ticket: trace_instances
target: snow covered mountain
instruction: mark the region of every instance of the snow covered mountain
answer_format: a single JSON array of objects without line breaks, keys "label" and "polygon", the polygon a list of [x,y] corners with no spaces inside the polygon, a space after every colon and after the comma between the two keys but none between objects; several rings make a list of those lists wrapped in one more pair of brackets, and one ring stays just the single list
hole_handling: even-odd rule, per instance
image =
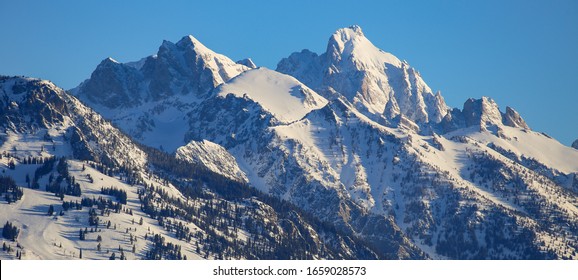
[{"label": "snow covered mountain", "polygon": [[[0,259],[71,259],[75,258],[96,259],[205,259],[246,258],[253,259],[370,258],[384,258],[360,239],[323,223],[287,203],[263,194],[234,179],[246,179],[233,163],[223,166],[214,166],[221,174],[212,172],[213,163],[221,163],[213,158],[227,152],[211,142],[191,143],[178,152],[184,159],[179,159],[157,150],[137,144],[74,97],[47,81],[28,78],[0,76],[0,83],[0,168],[2,172],[0,179],[0,221],[3,225],[3,248]],[[223,171],[231,171],[226,177],[221,175]]]},{"label": "snow covered mountain", "polygon": [[293,76],[300,80],[329,99],[336,95],[343,96],[354,105],[356,109],[377,121],[390,121],[400,114],[417,123],[439,122],[449,109],[439,92],[434,94],[415,69],[411,68],[407,62],[400,60],[392,54],[383,51],[374,46],[365,36],[359,26],[352,26],[348,28],[339,29],[330,37],[326,52],[320,55],[304,50],[299,53],[294,53],[279,62],[276,70]]},{"label": "snow covered mountain", "polygon": [[[434,94],[418,73],[405,62],[375,47],[364,35],[359,26],[339,29],[330,37],[326,53],[320,55],[304,50],[280,61],[276,71],[257,66],[249,59],[235,62],[208,49],[190,35],[175,44],[164,42],[157,54],[133,63],[119,63],[109,59],[103,61],[88,79],[71,92],[96,110],[90,114],[128,145],[118,151],[104,136],[96,139],[89,136],[105,129],[98,126],[76,125],[81,133],[71,134],[73,158],[115,165],[124,172],[105,175],[120,180],[130,189],[137,182],[133,197],[142,207],[132,210],[157,221],[159,227],[190,250],[187,256],[247,258],[527,259],[578,259],[578,150],[563,145],[546,134],[533,131],[513,108],[507,107],[504,113],[490,97],[466,100],[462,109],[450,109],[439,92]],[[4,112],[10,112],[5,131],[18,131],[30,113],[41,123],[59,116],[37,109],[26,111],[13,104],[20,87],[7,84]],[[190,225],[192,239],[184,238],[179,223]],[[217,213],[227,220],[209,219],[207,213]],[[79,107],[86,108],[73,97],[60,93]],[[126,172],[127,164],[141,171]],[[202,242],[200,253],[193,242]],[[135,141],[131,140],[111,125],[116,126]],[[112,125],[100,118],[99,114],[112,121]],[[265,253],[255,248],[270,248]],[[149,257],[147,252],[134,257]],[[170,154],[154,149],[161,147]]]},{"label": "snow covered mountain", "polygon": [[[126,133],[145,144],[172,152],[185,144],[183,137],[186,131],[186,121],[185,114],[197,103],[205,98],[215,87],[251,68],[237,63],[224,56],[210,50],[192,36],[185,36],[175,44],[164,40],[156,54],[131,63],[120,63],[110,58],[103,60],[89,78],[71,92],[112,122]],[[252,66],[252,61],[248,60],[243,62]]]}]

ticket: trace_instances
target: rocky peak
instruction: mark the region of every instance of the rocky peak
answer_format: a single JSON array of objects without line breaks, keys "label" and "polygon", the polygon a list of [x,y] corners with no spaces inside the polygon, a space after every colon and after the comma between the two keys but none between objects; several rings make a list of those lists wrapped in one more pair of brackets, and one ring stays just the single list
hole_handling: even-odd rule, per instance
[{"label": "rocky peak", "polygon": [[479,125],[483,126],[492,125],[502,125],[502,115],[499,110],[498,106],[493,99],[487,97],[483,97],[480,99],[476,99],[470,98],[464,103],[463,114],[467,126]]},{"label": "rocky peak", "polygon": [[216,53],[205,46],[191,35],[183,37],[177,44],[164,40],[156,54],[136,62],[120,63],[110,58],[103,60],[97,67],[90,77],[72,92],[90,104],[98,104],[108,108],[125,108],[134,107],[146,102],[164,100],[172,96],[185,95],[192,95],[198,98],[204,96],[211,90],[250,68],[244,65],[238,64],[225,56]]},{"label": "rocky peak", "polygon": [[401,67],[402,62],[398,58],[391,54],[383,51],[378,48],[364,35],[359,26],[351,26],[353,27],[344,28],[337,30],[329,39],[326,51],[327,58],[330,60],[330,63],[339,63],[343,60],[346,65],[348,64],[358,70],[369,68],[376,68],[381,69],[385,67],[384,63],[392,65],[396,67]]},{"label": "rocky peak", "polygon": [[449,112],[443,119],[440,124],[443,132],[447,132],[462,128],[473,126],[480,126],[481,129],[485,129],[491,126],[500,126],[504,125],[524,129],[530,129],[519,113],[510,107],[506,107],[506,112],[504,113],[500,112],[498,104],[492,99],[487,97],[483,97],[479,99],[470,98],[465,102],[462,111],[456,108]]},{"label": "rocky peak", "polygon": [[376,47],[367,39],[359,26],[352,26],[338,30],[329,38],[326,53],[318,55],[307,50],[293,54],[278,64],[277,71],[291,75],[295,77],[327,98],[332,100],[334,93],[343,96],[361,112],[371,118],[378,121],[384,118],[391,120],[402,113],[407,118],[419,124],[440,122],[446,114],[448,109],[441,95],[434,94],[421,77],[418,71],[410,67],[407,62],[403,62],[392,54],[383,51]]},{"label": "rocky peak", "polygon": [[133,106],[141,102],[141,97],[138,91],[138,80],[141,78],[138,72],[134,67],[129,67],[110,58],[101,61],[89,79],[82,83],[78,88],[73,90],[80,98],[93,104],[101,104],[109,108],[120,108]]},{"label": "rocky peak", "polygon": [[248,67],[249,68],[253,69],[257,68],[256,64],[253,62],[251,58],[247,58],[240,60],[235,63],[240,64]]},{"label": "rocky peak", "polygon": [[323,75],[323,63],[320,62],[320,56],[317,54],[307,49],[304,49],[300,52],[294,52],[288,57],[281,60],[277,66],[276,71],[294,76],[309,87],[318,89],[322,87]]},{"label": "rocky peak", "polygon": [[162,99],[168,96],[192,93],[198,96],[205,94],[212,89],[234,77],[249,68],[243,65],[237,64],[227,57],[216,53],[209,49],[192,36],[184,36],[177,44],[166,41],[160,46],[157,56],[146,61],[143,67],[144,78],[150,81],[148,88],[154,100]]},{"label": "rocky peak", "polygon": [[65,119],[69,114],[70,109],[64,97],[65,95],[64,91],[48,81],[23,77],[0,77],[0,127],[9,128],[14,131],[23,131],[30,128],[47,128],[58,125],[63,125]]},{"label": "rocky peak", "polygon": [[528,129],[529,129],[529,127],[517,111],[510,107],[506,107],[506,112],[503,116],[503,123],[508,126],[521,128]]},{"label": "rocky peak", "polygon": [[576,149],[578,149],[578,139],[576,139],[572,144],[571,146]]}]

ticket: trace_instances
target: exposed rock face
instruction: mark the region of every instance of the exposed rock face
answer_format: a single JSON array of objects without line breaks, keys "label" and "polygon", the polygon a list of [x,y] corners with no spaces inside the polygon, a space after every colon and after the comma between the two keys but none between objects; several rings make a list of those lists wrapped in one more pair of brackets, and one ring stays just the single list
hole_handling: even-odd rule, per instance
[{"label": "exposed rock face", "polygon": [[141,73],[136,69],[117,62],[110,58],[106,58],[100,63],[87,81],[82,84],[82,88],[83,96],[91,102],[103,104],[105,107],[113,108],[133,106],[142,102],[142,98],[139,91],[139,82],[143,77]]},{"label": "exposed rock face", "polygon": [[244,65],[248,67],[249,68],[253,69],[257,68],[256,64],[250,59],[252,58],[245,58],[247,59],[243,59],[236,62],[238,64]]},{"label": "exposed rock face", "polygon": [[518,113],[513,109],[509,107],[506,107],[506,113],[501,113],[497,103],[489,97],[483,97],[480,99],[476,99],[470,98],[465,102],[462,111],[456,108],[450,111],[439,124],[442,132],[448,132],[472,126],[480,126],[481,129],[485,129],[494,126],[500,127],[504,125],[517,128],[529,129],[529,127]]},{"label": "exposed rock face", "polygon": [[185,95],[190,95],[194,98],[202,97],[212,89],[250,68],[244,65],[238,64],[226,57],[216,53],[207,48],[192,36],[185,36],[175,44],[168,41],[163,42],[156,55],[150,56],[138,62],[126,63],[120,63],[110,58],[103,60],[92,74],[90,78],[73,90],[74,94],[93,104],[103,105],[108,108],[129,108],[137,106],[144,102],[157,101],[174,96]]},{"label": "exposed rock face", "polygon": [[507,108],[506,106],[506,112],[503,116],[503,123],[508,126],[521,128],[526,129],[530,129],[529,127],[523,119],[519,114],[519,113],[512,108],[508,106]]},{"label": "exposed rock face", "polygon": [[572,147],[576,149],[578,149],[578,139],[577,139],[572,143]]},{"label": "exposed rock face", "polygon": [[465,102],[464,107],[462,112],[464,117],[466,126],[481,125],[481,126],[496,125],[502,125],[502,115],[495,101],[491,99],[486,97],[482,97],[481,99],[469,99]]}]

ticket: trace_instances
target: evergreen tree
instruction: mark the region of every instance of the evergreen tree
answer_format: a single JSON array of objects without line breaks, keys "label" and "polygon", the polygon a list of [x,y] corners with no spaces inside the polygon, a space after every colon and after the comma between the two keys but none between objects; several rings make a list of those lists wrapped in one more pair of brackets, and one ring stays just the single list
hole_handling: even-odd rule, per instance
[{"label": "evergreen tree", "polygon": [[14,170],[16,166],[15,165],[14,161],[12,160],[11,159],[8,165],[8,168],[12,170]]},{"label": "evergreen tree", "polygon": [[50,205],[48,211],[48,216],[52,216],[54,212],[54,209],[53,205]]},{"label": "evergreen tree", "polygon": [[10,240],[15,241],[19,233],[19,229],[11,223],[10,222],[6,222],[3,229],[2,234],[3,237]]}]

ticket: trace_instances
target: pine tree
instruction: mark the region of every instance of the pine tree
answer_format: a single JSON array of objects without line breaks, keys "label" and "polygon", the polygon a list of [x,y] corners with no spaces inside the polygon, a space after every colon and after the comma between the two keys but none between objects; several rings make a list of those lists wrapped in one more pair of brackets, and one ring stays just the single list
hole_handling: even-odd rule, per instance
[{"label": "pine tree", "polygon": [[80,247],[79,258],[82,259],[82,250]]},{"label": "pine tree", "polygon": [[116,256],[114,252],[113,252],[109,258],[109,260],[115,260],[116,258]]},{"label": "pine tree", "polygon": [[10,222],[6,222],[3,229],[2,234],[3,237],[10,240],[15,241],[19,233],[19,229],[11,223]]},{"label": "pine tree", "polygon": [[54,212],[54,209],[53,205],[50,205],[48,211],[48,216],[52,216]]}]

